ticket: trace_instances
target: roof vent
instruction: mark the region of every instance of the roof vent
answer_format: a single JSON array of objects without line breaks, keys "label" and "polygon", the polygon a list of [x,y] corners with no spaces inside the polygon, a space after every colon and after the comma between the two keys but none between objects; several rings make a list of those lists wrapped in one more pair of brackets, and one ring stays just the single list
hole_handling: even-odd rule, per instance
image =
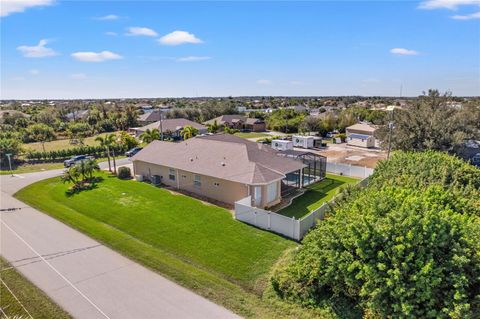
[{"label": "roof vent", "polygon": [[190,158],[190,161],[193,162],[193,158]]},{"label": "roof vent", "polygon": [[221,162],[221,166],[226,166],[226,163],[225,162]]}]

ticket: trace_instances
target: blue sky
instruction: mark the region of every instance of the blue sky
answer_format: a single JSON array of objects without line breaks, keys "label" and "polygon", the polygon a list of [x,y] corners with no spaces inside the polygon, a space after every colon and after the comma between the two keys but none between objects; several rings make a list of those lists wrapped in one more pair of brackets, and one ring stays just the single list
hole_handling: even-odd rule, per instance
[{"label": "blue sky", "polygon": [[402,84],[404,95],[415,96],[430,88],[452,91],[454,95],[480,95],[480,0],[375,1],[255,2],[67,1],[39,0],[2,0],[1,25],[1,95],[2,99],[152,97],[271,95],[398,95]]}]

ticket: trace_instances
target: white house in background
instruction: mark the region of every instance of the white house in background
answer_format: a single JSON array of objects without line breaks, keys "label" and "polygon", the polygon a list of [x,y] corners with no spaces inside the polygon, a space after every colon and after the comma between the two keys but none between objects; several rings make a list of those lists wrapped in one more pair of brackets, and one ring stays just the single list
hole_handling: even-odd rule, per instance
[{"label": "white house in background", "polygon": [[377,129],[375,126],[368,124],[362,123],[358,123],[360,124],[355,124],[346,128],[346,135],[347,135],[346,139],[347,145],[369,148],[377,147],[377,142],[375,137],[375,133]]},{"label": "white house in background", "polygon": [[293,146],[296,147],[307,148],[305,149],[320,147],[321,145],[321,139],[320,137],[312,136],[304,136],[298,135],[292,137]]},{"label": "white house in background", "polygon": [[276,140],[272,140],[271,145],[272,148],[276,150],[283,151],[289,150],[293,150],[293,142],[288,140],[284,140],[274,139]]}]

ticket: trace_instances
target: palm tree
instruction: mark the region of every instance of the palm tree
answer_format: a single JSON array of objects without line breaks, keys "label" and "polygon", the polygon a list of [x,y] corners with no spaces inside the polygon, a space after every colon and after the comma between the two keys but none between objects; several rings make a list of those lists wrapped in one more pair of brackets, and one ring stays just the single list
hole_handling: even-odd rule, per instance
[{"label": "palm tree", "polygon": [[97,162],[93,159],[87,159],[89,160],[82,161],[81,164],[81,173],[84,177],[84,179],[88,179],[91,180],[93,179],[93,175],[95,171],[99,171],[101,169],[100,168]]},{"label": "palm tree", "polygon": [[180,132],[181,137],[182,135],[183,140],[186,140],[193,137],[199,133],[198,129],[195,128],[191,126],[187,125],[188,126],[184,126],[182,130]]},{"label": "palm tree", "polygon": [[149,143],[153,141],[154,140],[159,140],[160,138],[160,133],[158,129],[154,128],[155,129],[148,129],[139,136],[140,139],[145,143]]},{"label": "palm tree", "polygon": [[216,133],[220,128],[220,127],[217,122],[217,120],[214,120],[213,124],[209,124],[208,127],[208,131],[211,133]]},{"label": "palm tree", "polygon": [[[99,142],[101,146],[105,148],[106,150],[108,161],[109,171],[111,172],[110,152],[110,148],[115,142],[115,134],[108,134],[103,137],[101,136],[97,136],[95,139],[95,141]],[[115,158],[113,158],[114,164],[115,167]]]},{"label": "palm tree", "polygon": [[77,166],[75,165],[73,166],[72,166],[68,169],[64,171],[63,175],[61,176],[61,180],[65,183],[70,182],[74,184],[77,184],[79,180],[79,178],[81,174]]},{"label": "palm tree", "polygon": [[112,145],[112,141],[108,138],[107,139],[108,135],[103,136],[105,137],[99,136],[98,135],[95,139],[96,142],[99,142],[101,147],[104,147],[107,152],[108,166],[108,171],[110,172],[112,171],[112,167],[110,164],[110,145]]}]

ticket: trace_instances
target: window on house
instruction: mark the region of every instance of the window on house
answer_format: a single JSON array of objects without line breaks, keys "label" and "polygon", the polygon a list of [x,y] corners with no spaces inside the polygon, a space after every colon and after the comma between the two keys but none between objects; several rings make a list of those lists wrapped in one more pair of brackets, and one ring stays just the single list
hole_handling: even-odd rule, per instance
[{"label": "window on house", "polygon": [[175,169],[169,169],[169,178],[171,181],[175,181],[176,177],[175,173]]},{"label": "window on house", "polygon": [[201,176],[199,175],[194,175],[194,183],[193,183],[195,187],[200,187],[201,185]]}]

